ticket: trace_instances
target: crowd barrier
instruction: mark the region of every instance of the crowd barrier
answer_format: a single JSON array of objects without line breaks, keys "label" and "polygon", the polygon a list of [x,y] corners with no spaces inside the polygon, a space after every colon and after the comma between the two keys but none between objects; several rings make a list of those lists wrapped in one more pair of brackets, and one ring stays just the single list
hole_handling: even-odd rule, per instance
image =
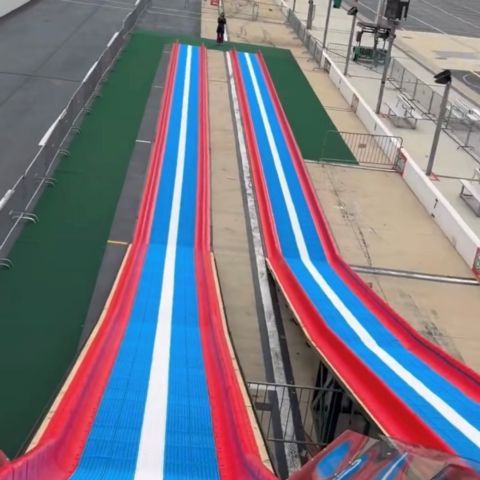
[{"label": "crowd barrier", "polygon": [[[480,110],[462,100],[455,100],[452,102],[448,102],[444,124],[446,130],[455,141],[469,152],[475,159],[480,160]],[[439,91],[422,81],[405,67],[397,59],[392,59],[389,74],[389,79],[392,84],[401,91],[421,109],[426,114],[432,116],[436,119],[439,115],[443,92]]]},{"label": "crowd barrier", "polygon": [[380,148],[398,148],[400,153],[400,160],[398,164],[398,169],[406,183],[412,191],[477,277],[480,277],[480,240],[443,195],[419,167],[407,151],[392,134],[384,123],[360,95],[347,78],[342,73],[326,50],[321,51],[321,44],[306,30],[305,26],[290,9],[287,16],[287,22],[295,31],[302,42],[313,57],[328,74],[330,79],[335,85],[370,134],[391,137],[391,145],[384,141]]},{"label": "crowd barrier", "polygon": [[37,218],[32,212],[44,188],[55,184],[54,171],[62,156],[69,153],[64,147],[68,142],[69,134],[84,112],[88,112],[89,106],[96,93],[98,87],[126,42],[129,34],[149,0],[137,0],[132,11],[125,18],[121,29],[112,36],[106,47],[98,59],[92,66],[62,112],[40,141],[39,150],[24,172],[15,183],[0,199],[0,268],[11,268],[13,265],[8,255],[25,222],[36,222]]}]

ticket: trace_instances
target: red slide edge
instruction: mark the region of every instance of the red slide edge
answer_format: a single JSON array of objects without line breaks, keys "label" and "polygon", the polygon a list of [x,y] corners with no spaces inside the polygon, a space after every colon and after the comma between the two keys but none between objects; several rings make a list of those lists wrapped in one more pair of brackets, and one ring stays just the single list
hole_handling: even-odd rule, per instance
[{"label": "red slide edge", "polygon": [[328,221],[319,203],[310,177],[304,164],[302,156],[275,88],[262,54],[258,52],[259,61],[279,118],[286,141],[310,209],[312,213],[317,231],[325,248],[328,260],[330,264],[342,279],[367,307],[400,342],[406,348],[412,352],[438,373],[475,401],[480,401],[480,376],[470,368],[421,335],[389,305],[371,289],[365,283],[350,267],[340,255],[330,230]]},{"label": "red slide edge", "polygon": [[199,169],[197,193],[197,211],[195,249],[195,262],[198,292],[200,328],[203,354],[205,365],[217,455],[221,479],[253,478],[266,480],[276,478],[262,463],[249,416],[235,370],[224,328],[217,287],[216,276],[211,249],[210,160],[209,145],[208,95],[206,48],[202,46],[200,52],[200,101]]},{"label": "red slide edge", "polygon": [[156,199],[170,113],[173,88],[178,58],[178,44],[173,45],[157,128],[155,141],[151,152],[147,177],[132,244],[124,261],[123,267],[107,308],[104,320],[75,375],[46,429],[35,448],[7,465],[0,470],[0,480],[45,480],[66,479],[73,473],[79,461],[99,405],[127,325],[138,284],[149,239],[154,211],[153,207]]},{"label": "red slide edge", "polygon": [[[238,92],[240,107],[242,114],[251,166],[268,260],[273,273],[279,282],[311,340],[337,375],[347,383],[359,402],[382,428],[387,435],[416,444],[420,442],[427,447],[453,453],[449,446],[439,437],[349,349],[331,330],[314,306],[284,260],[275,237],[274,221],[270,207],[259,154],[256,145],[254,131],[246,94],[236,52],[232,52],[232,61],[234,68],[234,77]],[[367,405],[375,408],[366,408]]]}]

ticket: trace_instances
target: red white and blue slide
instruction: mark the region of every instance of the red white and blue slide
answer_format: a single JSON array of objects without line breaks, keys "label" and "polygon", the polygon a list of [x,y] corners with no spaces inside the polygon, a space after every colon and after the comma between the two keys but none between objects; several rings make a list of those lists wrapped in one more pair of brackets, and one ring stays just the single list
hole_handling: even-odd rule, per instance
[{"label": "red white and blue slide", "polygon": [[312,344],[316,346],[325,361],[384,432],[389,436],[477,461],[480,457],[480,379],[478,375],[423,338],[371,290],[363,282],[342,259],[330,234],[328,223],[321,210],[302,158],[261,54],[239,53],[232,51],[231,57],[239,100],[269,266]]},{"label": "red white and blue slide", "polygon": [[[215,479],[274,479],[259,436],[226,327],[211,246],[209,129],[208,114],[207,61],[205,47],[173,44],[156,133],[135,232],[105,310],[29,452],[0,468],[0,480]],[[298,149],[261,55],[231,53],[231,57],[269,267],[295,312],[310,342],[355,398],[387,435],[465,458],[472,462],[480,460],[480,377],[423,338],[384,303],[345,264],[336,249]],[[336,478],[391,479],[402,479],[408,456],[399,454],[387,459],[376,455],[378,448],[363,451],[368,441],[352,434],[338,438],[322,455],[294,475],[292,479],[327,479],[343,470]]]}]

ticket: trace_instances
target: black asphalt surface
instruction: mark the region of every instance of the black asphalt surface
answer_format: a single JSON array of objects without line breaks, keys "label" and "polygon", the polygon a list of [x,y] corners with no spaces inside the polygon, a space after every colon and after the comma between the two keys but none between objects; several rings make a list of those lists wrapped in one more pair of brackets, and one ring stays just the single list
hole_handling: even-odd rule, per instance
[{"label": "black asphalt surface", "polygon": [[460,70],[452,70],[453,76],[460,80],[472,90],[479,94],[480,94],[480,72],[476,72]]},{"label": "black asphalt surface", "polygon": [[106,0],[34,0],[28,5],[0,20],[0,199],[21,175],[38,150],[38,144],[45,133],[61,112],[93,63],[99,56],[114,32],[118,30],[124,18],[132,9],[135,0],[110,1]]},{"label": "black asphalt surface", "polygon": [[202,0],[151,0],[150,6],[138,23],[138,28],[148,30],[157,31],[171,35],[181,35],[199,37],[201,32],[201,4]]},{"label": "black asphalt surface", "polygon": [[[410,30],[443,33],[456,35],[480,37],[480,0],[411,0],[409,13],[406,21],[402,23],[403,28]],[[360,14],[371,20],[374,20],[378,3],[378,0],[359,0],[359,7]],[[351,4],[351,0],[345,2]]]}]

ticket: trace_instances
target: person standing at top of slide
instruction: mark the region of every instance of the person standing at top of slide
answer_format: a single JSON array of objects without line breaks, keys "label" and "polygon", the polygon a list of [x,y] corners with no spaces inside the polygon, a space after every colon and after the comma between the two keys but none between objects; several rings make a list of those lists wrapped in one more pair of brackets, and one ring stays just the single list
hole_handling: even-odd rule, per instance
[{"label": "person standing at top of slide", "polygon": [[223,43],[224,39],[224,35],[226,22],[225,14],[223,11],[219,16],[217,22],[217,31],[216,29],[217,37],[217,43]]}]

